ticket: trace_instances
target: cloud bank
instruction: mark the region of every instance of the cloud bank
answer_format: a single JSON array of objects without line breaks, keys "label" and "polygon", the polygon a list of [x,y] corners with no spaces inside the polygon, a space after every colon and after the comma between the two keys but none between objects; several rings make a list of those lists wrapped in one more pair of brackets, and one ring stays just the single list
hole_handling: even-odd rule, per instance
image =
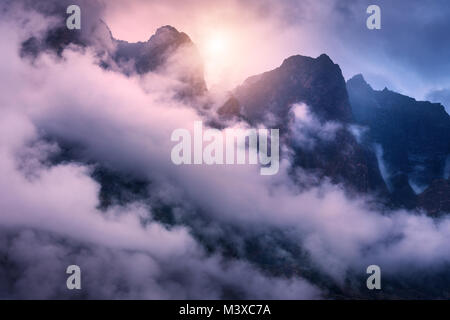
[{"label": "cloud bank", "polygon": [[[1,256],[6,257],[0,264],[0,298],[162,298],[173,299],[196,298],[270,298],[311,299],[345,296],[370,297],[365,288],[366,267],[371,264],[379,265],[389,286],[384,293],[389,297],[423,295],[446,297],[442,285],[450,283],[448,272],[449,261],[450,219],[446,217],[436,220],[419,213],[387,210],[370,205],[370,199],[348,197],[341,187],[324,182],[307,190],[300,189],[292,180],[289,155],[283,157],[279,174],[267,177],[260,176],[258,166],[174,166],[170,160],[171,134],[175,128],[192,128],[194,122],[203,120],[195,102],[184,102],[174,98],[174,83],[163,75],[127,76],[100,68],[95,50],[73,46],[63,52],[62,58],[46,52],[33,61],[19,57],[20,44],[37,25],[45,27],[49,19],[37,13],[30,13],[28,21],[21,25],[12,19],[2,20],[0,29],[10,31],[1,37],[2,57],[0,64],[2,94],[0,98],[0,191]],[[104,208],[100,206],[101,183],[92,176],[97,167],[146,181],[149,186],[142,197]],[[82,267],[84,289],[77,294],[65,290],[65,266],[78,263]],[[317,131],[318,123],[298,109],[298,130],[318,132],[321,138],[331,139],[334,127]],[[315,179],[311,173],[297,171],[298,179],[306,181]]]}]

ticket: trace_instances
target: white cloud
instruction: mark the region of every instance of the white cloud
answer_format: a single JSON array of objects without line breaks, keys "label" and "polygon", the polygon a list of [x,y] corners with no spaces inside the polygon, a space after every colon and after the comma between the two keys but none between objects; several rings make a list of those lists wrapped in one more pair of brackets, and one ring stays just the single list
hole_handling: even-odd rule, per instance
[{"label": "white cloud", "polygon": [[[89,175],[91,167],[81,164],[67,163],[49,167],[39,161],[57,150],[54,145],[44,144],[40,139],[44,134],[83,146],[82,160],[101,163],[122,172],[130,172],[150,181],[168,203],[180,202],[180,214],[190,214],[186,208],[199,211],[194,214],[207,216],[219,225],[230,224],[249,231],[267,227],[293,231],[287,234],[291,241],[302,246],[312,259],[313,265],[342,285],[349,271],[362,270],[369,264],[378,264],[389,273],[397,274],[406,268],[426,272],[430,266],[437,268],[449,263],[450,222],[448,218],[434,220],[426,216],[402,211],[383,214],[369,208],[364,199],[349,199],[339,186],[324,185],[300,192],[287,173],[288,161],[281,162],[280,173],[272,177],[261,177],[256,166],[174,166],[170,160],[170,134],[176,128],[188,128],[201,119],[193,107],[174,100],[168,92],[172,83],[163,77],[156,80],[151,76],[145,79],[145,90],[140,79],[102,70],[94,64],[92,53],[67,50],[62,61],[44,53],[33,65],[17,56],[20,31],[1,21],[2,27],[10,28],[10,33],[0,39],[2,50],[0,86],[5,89],[0,98],[0,190],[0,227],[13,233],[14,243],[13,260],[27,269],[26,279],[57,269],[73,254],[73,243],[88,248],[93,252],[76,254],[74,258],[93,272],[91,297],[189,298],[196,297],[221,297],[221,288],[229,284],[253,298],[317,298],[321,292],[300,277],[289,279],[269,277],[246,261],[228,260],[220,255],[206,256],[200,244],[191,236],[192,226],[180,226],[169,230],[154,221],[142,226],[140,217],[147,215],[148,208],[139,202],[123,207],[111,207],[105,212],[97,210],[99,186]],[[300,135],[305,128],[321,139],[332,139],[339,124],[320,124],[306,112],[305,105],[294,108],[300,136],[298,143],[310,143]],[[31,282],[33,288],[43,297],[51,297],[59,277],[55,277],[42,291],[38,290],[40,283]],[[16,293],[25,295],[29,281],[21,279]],[[130,289],[128,294],[121,293],[115,280],[123,280]],[[113,266],[105,275],[100,274],[105,266]],[[47,261],[60,260],[57,268]],[[59,245],[65,238],[72,246]],[[32,253],[42,251],[44,260]],[[31,231],[27,233],[26,229],[40,230],[44,235]],[[108,287],[112,282],[116,286],[114,290]]]}]

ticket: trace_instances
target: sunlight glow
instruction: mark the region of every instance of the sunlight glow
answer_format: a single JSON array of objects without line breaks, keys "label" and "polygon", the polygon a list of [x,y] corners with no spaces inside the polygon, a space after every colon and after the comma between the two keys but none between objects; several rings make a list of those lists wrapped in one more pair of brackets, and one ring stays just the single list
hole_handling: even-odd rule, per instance
[{"label": "sunlight glow", "polygon": [[204,36],[200,46],[200,50],[204,59],[205,67],[205,75],[206,81],[210,84],[212,84],[224,81],[226,76],[228,76],[228,72],[238,61],[237,57],[238,48],[237,41],[238,37],[233,35],[232,30],[221,29],[219,30],[211,30],[207,33]]},{"label": "sunlight glow", "polygon": [[207,47],[208,50],[211,55],[220,55],[224,53],[226,49],[227,45],[226,41],[227,42],[225,37],[221,35],[217,35],[210,39],[208,44]]}]

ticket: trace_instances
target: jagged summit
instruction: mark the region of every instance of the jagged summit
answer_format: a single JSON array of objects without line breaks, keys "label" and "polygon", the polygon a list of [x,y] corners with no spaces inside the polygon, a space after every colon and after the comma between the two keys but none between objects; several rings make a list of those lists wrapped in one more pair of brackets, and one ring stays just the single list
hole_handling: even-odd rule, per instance
[{"label": "jagged summit", "polygon": [[[186,85],[180,94],[183,96],[195,96],[200,95],[206,92],[206,84],[204,78],[203,62],[196,47],[187,34],[180,32],[175,28],[169,25],[160,27],[156,30],[155,34],[150,37],[148,41],[144,42],[131,43],[120,40],[113,40],[115,49],[110,55],[115,64],[117,64],[125,74],[129,74],[136,73],[141,75],[150,72],[166,72],[171,77],[180,81]],[[171,67],[174,65],[178,66],[175,68]]]},{"label": "jagged summit", "polygon": [[321,66],[322,67],[327,68],[327,67],[331,68],[334,66],[340,67],[336,64],[335,64],[329,56],[325,54],[322,54],[316,58],[300,55],[294,55],[289,57],[284,60],[280,67],[281,68],[291,68],[295,67],[296,68],[304,66],[308,67],[308,64],[316,64]]},{"label": "jagged summit", "polygon": [[356,74],[347,81],[347,85],[358,86],[362,87],[366,87],[372,89],[372,88],[367,82],[362,74]]},{"label": "jagged summit", "polygon": [[136,73],[143,74],[155,70],[164,64],[169,57],[171,55],[183,45],[194,47],[194,45],[190,39],[186,34],[178,32],[174,27],[168,26],[164,26],[157,29],[155,33],[145,42],[140,42],[132,43],[122,40],[113,39],[116,46],[116,51],[112,53],[114,61],[115,61],[119,64],[125,64],[132,60],[135,64]]},{"label": "jagged summit", "polygon": [[331,60],[328,56],[324,54],[316,58],[298,55],[292,56],[284,60],[280,67],[262,74],[248,78],[242,85],[232,91],[241,104],[243,115],[255,122],[264,122],[269,113],[277,116],[280,124],[286,123],[291,104],[302,102],[309,105],[315,114],[323,120],[335,120],[345,122],[351,121],[351,113],[344,79],[340,67]]},{"label": "jagged summit", "polygon": [[156,35],[164,33],[172,33],[176,34],[180,33],[176,28],[170,25],[160,26],[156,31],[155,34]]},{"label": "jagged summit", "polygon": [[353,99],[357,99],[361,97],[361,99],[370,100],[370,105],[373,106],[378,106],[378,105],[375,100],[372,96],[373,92],[373,88],[368,84],[362,74],[358,74],[350,78],[347,82],[347,88],[351,88],[356,95],[358,97],[352,97]]},{"label": "jagged summit", "polygon": [[91,48],[96,52],[99,59],[99,64],[102,68],[119,72],[129,75],[137,74],[143,75],[149,72],[161,72],[185,85],[180,91],[180,96],[197,96],[206,93],[206,84],[204,79],[203,62],[195,45],[191,40],[188,35],[169,25],[160,27],[147,41],[131,42],[114,38],[107,24],[99,19],[86,33],[69,32],[65,25],[58,26],[43,33],[41,38],[31,37],[22,43],[20,52],[21,56],[35,58],[42,52],[55,52],[58,56],[62,56],[64,50],[71,45]]},{"label": "jagged summit", "polygon": [[150,37],[148,41],[150,43],[158,44],[162,44],[167,42],[176,43],[192,43],[192,42],[189,36],[183,32],[180,32],[175,28],[169,25],[164,26],[160,27],[156,30],[155,34]]},{"label": "jagged summit", "polygon": [[323,53],[316,59],[322,60],[320,61],[325,61],[331,63],[335,64],[334,63],[332,60],[327,54]]},{"label": "jagged summit", "polygon": [[351,81],[367,83],[364,77],[361,73],[354,75],[353,77],[348,80],[348,82],[353,82]]}]

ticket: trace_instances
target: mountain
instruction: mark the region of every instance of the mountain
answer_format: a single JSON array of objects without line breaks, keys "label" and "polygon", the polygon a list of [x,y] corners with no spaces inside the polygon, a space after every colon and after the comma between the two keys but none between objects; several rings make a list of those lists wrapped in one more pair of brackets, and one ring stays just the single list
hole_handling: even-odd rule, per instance
[{"label": "mountain", "polygon": [[[231,92],[228,101],[216,112],[222,120],[238,118],[254,126],[262,125],[269,128],[279,128],[282,142],[288,151],[286,155],[291,158],[293,178],[296,170],[300,168],[332,183],[344,185],[348,190],[376,194],[385,202],[394,207],[421,208],[434,215],[447,208],[449,197],[447,186],[450,168],[450,118],[442,105],[413,99],[386,89],[379,91],[373,90],[360,74],[345,82],[340,68],[325,53],[316,58],[295,55],[285,59],[278,68],[249,78]],[[100,21],[90,28],[88,34],[67,30],[64,24],[51,28],[43,34],[31,36],[22,43],[20,56],[35,59],[42,52],[52,52],[61,58],[65,49],[71,46],[83,50],[88,47],[94,50],[99,67],[128,75],[146,76],[151,73],[160,74],[177,82],[177,98],[189,98],[207,95],[207,89],[203,74],[203,63],[195,45],[187,35],[170,26],[162,26],[147,41],[132,43],[114,38],[106,24]],[[310,182],[296,181],[302,185]]]},{"label": "mountain", "polygon": [[345,81],[338,65],[333,63],[327,55],[323,54],[316,59],[298,55],[287,58],[279,68],[262,74],[250,77],[240,86],[234,90],[234,95],[241,104],[243,116],[255,123],[263,123],[270,113],[280,121],[276,124],[281,126],[288,121],[290,106],[294,103],[303,102],[310,106],[322,121],[333,120],[347,122],[351,121],[351,111],[345,86]]},{"label": "mountain", "polygon": [[132,60],[136,72],[139,74],[144,74],[151,71],[154,71],[164,64],[169,57],[180,47],[184,45],[192,45],[190,38],[184,33],[179,32],[174,28],[170,26],[163,26],[156,30],[155,34],[151,36],[149,40],[145,42],[129,43],[129,42],[112,38],[117,47],[113,54],[116,62],[121,63],[127,63]]},{"label": "mountain", "polygon": [[[369,149],[359,145],[355,137],[350,130],[352,115],[345,82],[340,67],[331,60],[327,55],[324,54],[316,58],[307,57],[298,55],[287,58],[279,67],[271,71],[248,78],[244,83],[233,90],[230,98],[223,107],[219,109],[219,113],[229,117],[233,114],[241,117],[253,125],[263,125],[273,128],[279,128],[283,141],[293,152],[293,158],[294,168],[302,168],[323,178],[328,178],[334,183],[343,183],[351,189],[360,192],[376,191],[385,193],[386,189],[377,166],[375,154]],[[298,104],[303,104],[311,115],[306,123],[298,125],[296,121],[295,109]],[[306,146],[302,143],[296,143],[300,135],[311,143]]]},{"label": "mountain", "polygon": [[[384,168],[384,178],[390,190],[393,202],[410,208],[417,206],[417,196],[431,186],[431,190],[437,189],[436,181],[443,179],[446,174],[447,164],[450,158],[450,117],[441,104],[419,101],[386,89],[380,91],[374,90],[364,79],[362,75],[357,75],[346,82],[353,116],[356,123],[367,128],[364,143],[368,147],[372,146],[379,151],[378,158]],[[423,194],[420,198],[422,203],[426,203]],[[450,194],[441,194],[449,199]]]},{"label": "mountain", "polygon": [[128,76],[135,74],[143,76],[151,72],[161,74],[180,83],[179,96],[184,97],[193,97],[202,95],[207,91],[204,77],[203,62],[195,45],[187,35],[171,26],[160,27],[147,41],[133,43],[115,39],[107,25],[103,21],[99,21],[90,28],[88,33],[76,30],[68,30],[64,23],[56,27],[50,28],[41,35],[33,35],[21,43],[20,53],[21,57],[37,58],[41,52],[51,52],[62,58],[64,50],[70,46],[77,48],[84,49],[88,47],[94,50],[99,65],[105,69],[120,72]]},{"label": "mountain", "polygon": [[[450,165],[450,118],[441,104],[419,101],[386,89],[380,91],[374,90],[364,79],[362,75],[357,75],[345,83],[340,67],[324,54],[316,58],[305,57],[300,55],[289,57],[276,69],[250,77],[232,91],[229,99],[217,112],[224,118],[240,117],[252,125],[279,128],[283,143],[292,151],[293,169],[302,168],[334,183],[341,183],[352,191],[376,193],[385,205],[395,208],[423,209],[432,215],[449,212],[450,194],[448,187],[448,180]],[[312,123],[302,122],[300,132],[296,126],[295,107],[299,104],[304,104],[313,117]],[[332,139],[324,139],[327,128],[335,127]],[[305,130],[310,139],[314,139],[313,148],[305,143]],[[301,143],[295,143],[299,136],[303,139]]]},{"label": "mountain", "polygon": [[[450,211],[450,184],[448,180],[450,165],[448,154],[448,117],[439,104],[421,102],[388,90],[376,91],[359,75],[345,83],[340,67],[325,54],[315,58],[296,55],[288,58],[276,69],[251,77],[230,93],[230,98],[218,111],[218,117],[226,120],[239,119],[255,126],[280,129],[283,155],[291,159],[290,175],[298,184],[307,188],[324,179],[340,185],[352,192],[378,195],[378,199],[395,207],[403,206],[423,209],[434,217]],[[228,259],[249,262],[268,275],[288,279],[299,275],[326,291],[327,298],[375,298],[366,290],[364,274],[351,270],[344,276],[345,284],[338,282],[314,262],[311,253],[298,236],[291,237],[291,230],[263,225],[249,229],[246,223],[232,224],[223,219],[212,219],[204,207],[187,201],[186,207],[160,190],[160,184],[147,178],[87,157],[82,145],[56,140],[61,151],[50,160],[53,164],[75,162],[87,163],[95,168],[91,174],[99,186],[99,208],[105,210],[113,206],[123,206],[138,201],[142,204],[148,204],[151,219],[167,227],[182,226],[211,254],[219,253]],[[68,46],[75,46],[82,50],[88,46],[94,49],[100,67],[111,72],[120,72],[126,75],[150,76],[155,73],[171,76],[185,84],[186,95],[207,94],[201,63],[194,46],[188,36],[169,26],[162,27],[145,42],[131,43],[115,39],[105,24],[98,24],[89,39],[60,29],[23,42],[21,54],[35,59],[42,51],[51,51],[61,57]],[[406,278],[390,277],[386,288],[376,298],[396,298],[447,297],[448,275],[440,273],[418,277],[413,273],[407,273]],[[246,298],[230,285],[224,298]],[[171,71],[186,62],[185,75]],[[398,243],[396,237],[376,244],[383,246]],[[429,182],[422,192],[418,187],[421,178]],[[310,182],[305,174],[295,174],[302,171],[310,173],[314,178]],[[378,247],[365,245],[360,249],[366,251]],[[59,137],[46,137],[53,141]]]},{"label": "mountain", "polygon": [[[164,26],[157,29],[154,35],[152,35],[148,41],[144,42],[131,43],[121,40],[112,39],[115,49],[111,54],[115,63],[119,66],[124,73],[136,73],[141,75],[151,72],[162,72],[179,80],[188,86],[184,89],[189,91],[189,95],[199,95],[206,92],[206,84],[204,78],[203,63],[196,47],[189,37],[184,33],[177,30],[171,26]],[[130,62],[133,67],[129,70]],[[176,64],[176,68],[170,67]]]}]

